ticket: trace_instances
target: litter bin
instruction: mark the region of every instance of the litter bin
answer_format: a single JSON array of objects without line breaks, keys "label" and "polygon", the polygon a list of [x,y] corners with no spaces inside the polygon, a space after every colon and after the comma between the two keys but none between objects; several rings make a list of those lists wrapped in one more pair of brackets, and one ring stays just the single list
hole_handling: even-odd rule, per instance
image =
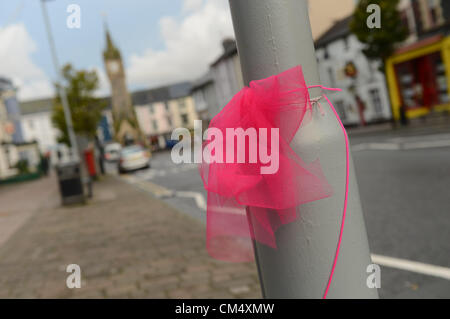
[{"label": "litter bin", "polygon": [[56,169],[59,183],[59,187],[61,195],[62,203],[64,205],[68,205],[80,203],[84,203],[85,199],[82,182],[81,173],[81,168],[79,162],[65,162],[57,165]]}]

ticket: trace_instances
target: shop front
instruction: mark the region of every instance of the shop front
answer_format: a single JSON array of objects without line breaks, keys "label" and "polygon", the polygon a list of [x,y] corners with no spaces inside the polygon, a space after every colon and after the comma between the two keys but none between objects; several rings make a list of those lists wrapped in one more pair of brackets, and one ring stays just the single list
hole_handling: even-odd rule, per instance
[{"label": "shop front", "polygon": [[411,119],[424,116],[432,112],[450,111],[450,37],[445,37],[439,35],[418,42],[414,44],[400,49],[391,57],[386,61],[386,72],[391,101],[393,117],[397,121],[404,117]]}]

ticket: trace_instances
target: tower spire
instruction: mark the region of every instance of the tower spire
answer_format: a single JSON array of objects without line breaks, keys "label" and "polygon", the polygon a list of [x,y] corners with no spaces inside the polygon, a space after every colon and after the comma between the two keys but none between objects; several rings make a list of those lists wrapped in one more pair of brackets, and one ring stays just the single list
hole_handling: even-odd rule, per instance
[{"label": "tower spire", "polygon": [[106,43],[106,47],[103,53],[105,59],[121,59],[120,52],[116,46],[115,46],[110,33],[107,23],[106,16],[104,14],[104,24]]}]

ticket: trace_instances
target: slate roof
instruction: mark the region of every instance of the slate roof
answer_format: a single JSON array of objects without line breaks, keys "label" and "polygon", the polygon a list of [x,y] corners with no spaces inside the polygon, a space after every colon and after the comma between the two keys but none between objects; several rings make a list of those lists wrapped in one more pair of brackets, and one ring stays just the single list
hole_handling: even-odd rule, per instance
[{"label": "slate roof", "polygon": [[19,105],[21,112],[22,115],[35,113],[46,112],[51,112],[53,108],[53,98],[44,98],[46,99],[41,99],[28,101],[24,102],[19,102]]},{"label": "slate roof", "polygon": [[174,84],[151,89],[136,91],[131,93],[133,105],[144,105],[156,102],[166,101],[169,100],[189,96],[192,86],[191,82],[182,82]]},{"label": "slate roof", "polygon": [[193,80],[191,91],[194,91],[202,88],[209,84],[214,82],[213,77],[211,71],[208,71],[208,72],[199,78],[194,81]]},{"label": "slate roof", "polygon": [[[174,84],[151,89],[135,91],[131,93],[133,106],[144,105],[156,102],[166,101],[183,97],[190,95],[192,87],[191,82],[182,82]],[[21,114],[27,114],[43,112],[51,112],[54,104],[53,98],[46,98],[44,99],[33,100],[20,103]],[[111,109],[111,98],[107,96],[99,99],[106,103],[107,109]]]},{"label": "slate roof", "polygon": [[315,45],[316,49],[326,46],[328,44],[341,38],[345,38],[347,36],[351,33],[350,26],[351,21],[353,16],[351,15],[338,21],[330,28],[316,40]]}]

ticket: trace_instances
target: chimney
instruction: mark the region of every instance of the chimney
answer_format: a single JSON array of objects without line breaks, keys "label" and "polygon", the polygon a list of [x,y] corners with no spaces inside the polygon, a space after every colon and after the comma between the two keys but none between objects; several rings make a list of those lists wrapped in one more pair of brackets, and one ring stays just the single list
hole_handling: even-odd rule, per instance
[{"label": "chimney", "polygon": [[234,39],[230,38],[226,38],[222,41],[222,45],[225,52],[227,52],[231,50],[236,48],[236,43]]}]

